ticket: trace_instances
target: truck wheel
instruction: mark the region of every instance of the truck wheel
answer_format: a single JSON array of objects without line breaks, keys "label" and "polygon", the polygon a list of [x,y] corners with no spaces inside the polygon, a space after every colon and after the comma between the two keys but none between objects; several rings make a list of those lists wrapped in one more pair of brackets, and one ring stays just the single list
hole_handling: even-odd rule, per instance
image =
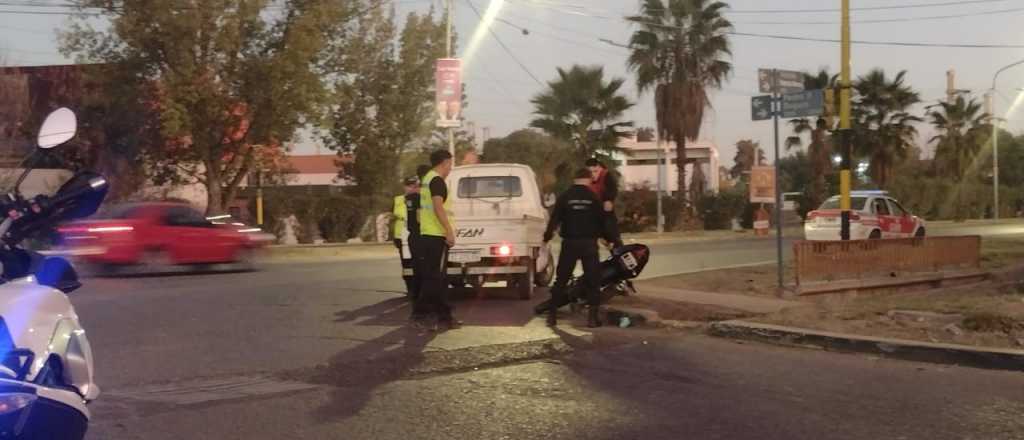
[{"label": "truck wheel", "polygon": [[535,260],[531,258],[527,260],[527,272],[521,275],[515,284],[518,292],[519,299],[524,300],[528,300],[532,299],[532,295],[535,287]]}]

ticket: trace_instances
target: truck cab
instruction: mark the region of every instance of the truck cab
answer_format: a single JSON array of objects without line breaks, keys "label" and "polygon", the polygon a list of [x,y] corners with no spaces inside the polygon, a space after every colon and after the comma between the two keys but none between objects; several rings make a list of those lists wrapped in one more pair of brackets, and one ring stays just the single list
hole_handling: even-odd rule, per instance
[{"label": "truck cab", "polygon": [[449,253],[447,272],[449,282],[454,285],[471,285],[477,288],[488,282],[505,282],[507,286],[516,288],[521,299],[530,299],[536,286],[547,286],[553,280],[554,268],[550,248],[543,241],[543,233],[549,217],[531,167],[519,164],[477,164],[454,168],[447,179],[454,218],[456,243]]}]

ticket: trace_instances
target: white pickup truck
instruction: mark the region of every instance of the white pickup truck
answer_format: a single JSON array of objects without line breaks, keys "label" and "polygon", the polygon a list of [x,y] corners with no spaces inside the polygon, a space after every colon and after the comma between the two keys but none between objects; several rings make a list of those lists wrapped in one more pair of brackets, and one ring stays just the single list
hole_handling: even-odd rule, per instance
[{"label": "white pickup truck", "polygon": [[533,172],[529,166],[517,164],[479,164],[455,167],[447,178],[456,229],[456,243],[449,253],[447,274],[451,285],[471,285],[478,288],[489,282],[506,282],[508,287],[515,287],[521,299],[531,299],[535,286],[547,286],[553,279],[555,264],[552,260],[550,248],[543,243],[543,233],[549,218]]}]

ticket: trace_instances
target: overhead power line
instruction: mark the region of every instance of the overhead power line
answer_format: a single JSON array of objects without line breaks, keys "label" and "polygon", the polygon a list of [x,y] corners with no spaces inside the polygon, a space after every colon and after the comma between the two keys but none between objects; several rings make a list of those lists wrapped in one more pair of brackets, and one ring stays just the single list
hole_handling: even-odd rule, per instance
[{"label": "overhead power line", "polygon": [[[105,12],[95,12],[79,10],[78,5],[68,4],[26,4],[0,1],[0,7],[6,7],[29,8],[29,9],[19,9],[15,10],[9,9],[0,10],[0,14],[17,15],[76,15],[95,16],[106,15]],[[393,2],[398,5],[402,4],[425,3],[431,2],[431,0],[401,0]],[[371,5],[354,15],[362,15],[369,11],[386,4],[382,2]],[[182,6],[173,8],[179,10],[195,10],[202,9],[202,6],[191,7],[187,6]],[[281,5],[271,5],[264,8],[268,10],[281,10],[287,6]],[[49,10],[31,10],[31,8],[55,8],[64,9],[59,11]],[[85,7],[84,10],[108,10],[104,7]]]},{"label": "overhead power line", "polygon": [[[1023,44],[984,44],[966,43],[962,44],[954,43],[901,42],[893,41],[876,41],[852,40],[851,44],[863,45],[886,46],[911,47],[954,48],[989,49],[1017,49],[1024,48]],[[841,43],[841,40],[837,39],[815,38],[781,35],[751,33],[739,32],[728,32],[728,35],[773,39],[816,42],[837,43]]]},{"label": "overhead power line", "polygon": [[[915,17],[910,17],[879,19],[852,20],[852,23],[859,24],[888,23],[897,23],[938,20],[964,18],[1024,12],[1024,8],[1011,8],[998,10],[969,13]],[[772,21],[756,22],[734,21],[733,24],[746,25],[837,25],[842,23],[839,21]]]},{"label": "overhead power line", "polygon": [[[504,43],[493,30],[489,25],[487,30],[495,40],[504,50],[519,66],[529,76],[539,85],[543,86],[545,84],[535,76],[525,65]],[[466,0],[466,2],[481,21],[482,26],[487,24],[483,22],[483,16],[471,0]]]},{"label": "overhead power line", "polygon": [[[942,7],[994,3],[1004,3],[1010,0],[963,0],[959,1],[954,1],[927,3],[918,3],[897,5],[866,7],[851,7],[850,11],[868,11],[891,10]],[[842,10],[838,8],[825,8],[823,9],[777,9],[755,10],[730,10],[729,13],[740,14],[772,14],[777,13],[782,14],[805,13],[838,13]]]},{"label": "overhead power line", "polygon": [[[955,48],[982,49],[1017,49],[1024,48],[1023,44],[997,44],[975,43],[941,43],[919,42],[852,40],[852,44],[876,46],[914,47]],[[733,36],[782,40],[830,43],[841,43],[840,39],[810,37],[730,31],[725,33]],[[608,20],[626,21],[630,23],[670,29],[679,29],[682,27],[644,21],[631,20],[625,17],[616,17],[602,16],[587,12],[570,12],[558,10],[572,15],[579,15]],[[628,46],[601,37],[601,42],[615,46],[628,48]],[[528,3],[523,3],[540,7],[544,6]],[[986,0],[973,0],[977,1],[988,1]]]},{"label": "overhead power line", "polygon": [[[922,2],[881,6],[850,7],[850,11],[874,11],[897,10],[960,6],[981,4],[1004,3],[1012,0],[960,0],[958,1],[947,1],[926,3]],[[725,12],[732,14],[795,14],[818,13],[841,13],[841,8],[796,8],[792,9],[730,9]],[[588,5],[575,5],[552,1],[540,2],[517,0],[517,3],[567,12],[563,8],[584,11],[593,11],[596,9]],[[616,14],[619,12],[604,10],[609,13]]]}]

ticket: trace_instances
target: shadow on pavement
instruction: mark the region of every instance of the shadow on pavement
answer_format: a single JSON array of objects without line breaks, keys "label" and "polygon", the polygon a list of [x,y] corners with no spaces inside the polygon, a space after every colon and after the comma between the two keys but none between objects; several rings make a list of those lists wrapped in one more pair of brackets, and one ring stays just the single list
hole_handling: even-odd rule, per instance
[{"label": "shadow on pavement", "polygon": [[[335,423],[357,415],[367,404],[376,389],[389,383],[414,375],[461,368],[478,362],[485,365],[488,356],[501,357],[491,351],[537,350],[542,353],[551,348],[523,348],[514,343],[495,346],[481,354],[459,349],[447,350],[429,346],[442,333],[409,325],[410,303],[404,296],[391,298],[353,310],[342,310],[335,313],[334,322],[339,324],[391,328],[382,335],[336,354],[324,365],[295,373],[297,379],[335,387],[330,396],[329,401],[315,411],[312,416],[318,423]],[[457,332],[473,332],[472,327],[524,327],[534,319],[533,305],[540,300],[528,301],[515,300],[511,301],[475,298],[452,301],[456,316],[463,321],[464,328]],[[564,339],[576,338],[567,334]],[[453,334],[457,339],[462,335]]]},{"label": "shadow on pavement", "polygon": [[[533,306],[547,296],[542,295],[530,301],[517,300],[506,300],[463,296],[457,299],[453,298],[450,302],[453,307],[456,318],[462,321],[465,326],[498,327],[519,327],[527,325],[534,317]],[[353,310],[343,310],[335,313],[335,323],[355,323],[356,325],[379,326],[405,325],[411,313],[411,306],[408,299],[404,297],[391,298],[375,304]]]},{"label": "shadow on pavement", "polygon": [[357,415],[365,406],[377,388],[388,383],[401,379],[424,360],[424,351],[429,343],[436,337],[436,332],[421,331],[409,326],[397,328],[379,337],[351,349],[340,352],[332,357],[327,366],[316,367],[308,381],[325,384],[335,387],[330,395],[330,400],[314,412],[314,419],[320,423],[331,423],[341,421]]}]

